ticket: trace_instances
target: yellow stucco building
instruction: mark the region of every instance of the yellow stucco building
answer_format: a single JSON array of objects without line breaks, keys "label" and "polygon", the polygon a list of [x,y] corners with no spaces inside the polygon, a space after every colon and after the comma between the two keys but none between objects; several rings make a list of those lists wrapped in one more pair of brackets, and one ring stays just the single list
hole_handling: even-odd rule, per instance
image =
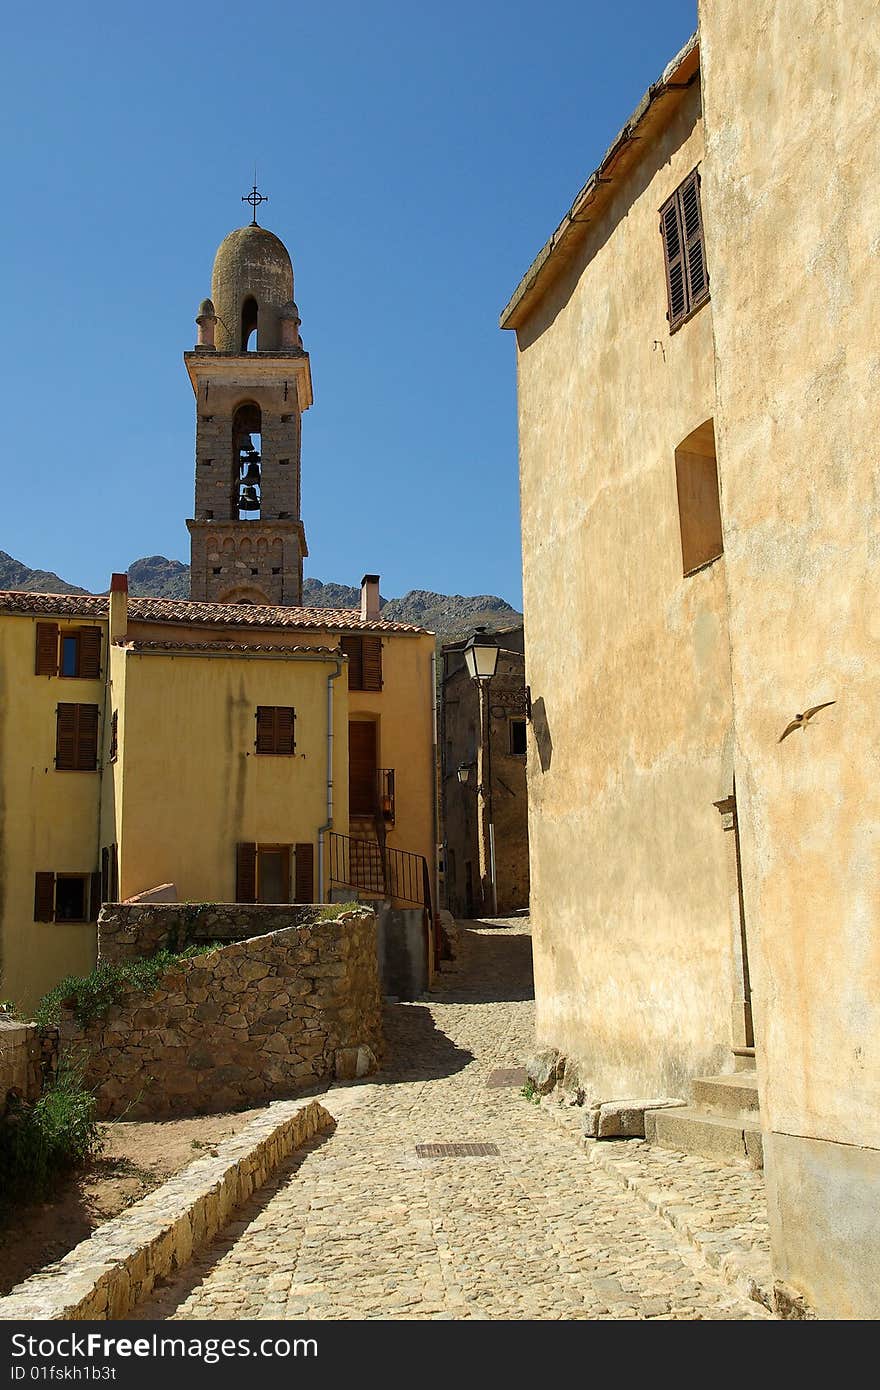
[{"label": "yellow stucco building", "polygon": [[850,1317],[880,1314],[880,1117],[874,1080],[880,1071],[880,809],[871,724],[877,705],[877,499],[872,398],[880,361],[871,321],[879,230],[872,178],[880,153],[868,98],[877,55],[857,66],[852,35],[877,32],[870,5],[803,3],[795,15],[771,4],[701,3],[699,32],[649,90],[524,278],[501,318],[516,333],[527,677],[533,702],[528,770],[538,1042],[565,1054],[589,1097],[679,1097],[689,1104],[648,1117],[647,1133],[676,1148],[764,1157],[779,1308]]},{"label": "yellow stucco building", "polygon": [[205,300],[199,310],[199,346],[185,357],[197,400],[196,516],[191,522],[193,602],[129,597],[126,575],[113,575],[109,596],[0,592],[0,941],[3,995],[25,1010],[65,974],[86,972],[95,964],[97,915],[102,902],[158,893],[184,901],[309,902],[359,894],[425,913],[424,970],[428,977],[434,961],[433,910],[436,905],[435,647],[432,635],[415,626],[381,619],[378,575],[365,575],[357,609],[301,608],[304,533],[299,514],[300,413],[311,403],[311,372],[298,332],[289,257],[280,240],[254,225],[226,237],[215,264],[214,289],[223,304],[223,323],[242,321],[242,337],[213,347],[214,305]]}]

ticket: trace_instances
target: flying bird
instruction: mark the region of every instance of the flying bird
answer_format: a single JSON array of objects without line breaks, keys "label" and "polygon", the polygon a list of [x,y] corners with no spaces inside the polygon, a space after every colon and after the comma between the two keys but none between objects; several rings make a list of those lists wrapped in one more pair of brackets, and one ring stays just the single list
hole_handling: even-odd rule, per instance
[{"label": "flying bird", "polygon": [[833,700],[818,704],[809,708],[804,713],[798,713],[793,720],[789,723],[779,739],[780,743],[793,732],[798,729],[805,728],[816,713],[822,709],[834,704],[837,701]]}]

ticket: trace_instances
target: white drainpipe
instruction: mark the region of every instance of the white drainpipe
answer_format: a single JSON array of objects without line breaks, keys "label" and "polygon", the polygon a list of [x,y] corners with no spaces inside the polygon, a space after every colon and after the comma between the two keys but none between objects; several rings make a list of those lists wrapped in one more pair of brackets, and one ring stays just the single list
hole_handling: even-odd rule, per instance
[{"label": "white drainpipe", "polygon": [[327,779],[326,824],[319,828],[318,849],[318,902],[324,902],[325,886],[325,856],[324,851],[325,833],[333,829],[333,756],[334,734],[333,699],[333,683],[342,674],[342,662],[336,661],[335,671],[328,675],[327,684]]}]

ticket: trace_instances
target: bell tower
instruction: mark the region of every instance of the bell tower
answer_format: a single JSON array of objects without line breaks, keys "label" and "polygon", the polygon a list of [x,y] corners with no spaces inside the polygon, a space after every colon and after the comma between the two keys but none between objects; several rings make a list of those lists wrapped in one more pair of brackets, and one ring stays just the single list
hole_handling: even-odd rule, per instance
[{"label": "bell tower", "polygon": [[198,343],[183,356],[196,398],[195,516],[186,522],[191,536],[191,596],[192,600],[300,606],[302,599],[303,557],[308,553],[300,513],[301,417],[312,402],[310,364],[299,334],[300,319],[293,298],[293,271],[289,254],[280,239],[256,223],[256,205],[252,224],[232,231],[221,243],[214,261],[211,299],[202,300],[197,318]]}]

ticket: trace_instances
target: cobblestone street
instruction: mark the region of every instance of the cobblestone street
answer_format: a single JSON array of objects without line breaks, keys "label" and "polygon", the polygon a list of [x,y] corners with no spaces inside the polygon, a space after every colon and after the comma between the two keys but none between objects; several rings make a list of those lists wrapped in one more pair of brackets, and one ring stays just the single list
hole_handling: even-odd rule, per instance
[{"label": "cobblestone street", "polygon": [[[590,1163],[569,1133],[512,1087],[486,1087],[492,1069],[521,1065],[532,1045],[531,955],[527,921],[514,920],[502,928],[473,924],[461,933],[461,955],[428,1001],[389,1007],[387,1065],[376,1081],[332,1090],[323,1100],[337,1119],[337,1128],[301,1151],[176,1282],[157,1291],[133,1316],[143,1319],[254,1318],[453,1318],[500,1319],[645,1318],[764,1318],[767,1311],[722,1281],[689,1243],[600,1164]],[[499,1156],[424,1159],[416,1155],[416,1145],[467,1141],[498,1146]]]}]

